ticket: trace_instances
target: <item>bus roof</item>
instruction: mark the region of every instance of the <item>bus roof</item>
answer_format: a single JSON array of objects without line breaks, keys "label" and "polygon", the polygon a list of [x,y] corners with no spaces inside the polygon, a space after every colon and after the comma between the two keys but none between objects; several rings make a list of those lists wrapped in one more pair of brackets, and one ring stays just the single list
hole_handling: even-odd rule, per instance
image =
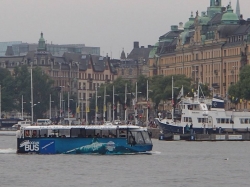
[{"label": "bus roof", "polygon": [[32,126],[22,127],[23,130],[34,130],[49,129],[53,130],[60,129],[73,129],[78,128],[85,129],[102,130],[106,130],[123,129],[138,129],[145,130],[147,129],[142,127],[131,125],[117,125],[119,126],[113,125],[99,125],[81,126],[71,126],[55,125],[52,125],[48,126]]}]

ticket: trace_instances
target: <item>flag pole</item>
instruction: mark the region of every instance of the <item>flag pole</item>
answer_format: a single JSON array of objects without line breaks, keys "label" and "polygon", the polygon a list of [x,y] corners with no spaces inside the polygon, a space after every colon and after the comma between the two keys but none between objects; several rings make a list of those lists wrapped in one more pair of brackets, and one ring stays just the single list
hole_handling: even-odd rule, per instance
[{"label": "flag pole", "polygon": [[173,77],[172,75],[172,120],[174,123],[174,91],[173,88],[174,90],[173,85],[173,80],[174,82]]}]

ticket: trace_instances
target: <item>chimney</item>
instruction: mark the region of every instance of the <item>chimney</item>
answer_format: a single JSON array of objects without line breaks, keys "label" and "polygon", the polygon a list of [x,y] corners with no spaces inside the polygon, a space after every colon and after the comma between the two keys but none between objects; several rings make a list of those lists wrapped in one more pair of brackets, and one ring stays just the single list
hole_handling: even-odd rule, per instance
[{"label": "chimney", "polygon": [[178,30],[184,30],[183,23],[184,22],[179,22],[179,25]]},{"label": "chimney", "polygon": [[150,45],[148,45],[148,48],[152,48],[152,46]]},{"label": "chimney", "polygon": [[141,48],[144,48],[144,46],[141,46]]},{"label": "chimney", "polygon": [[137,42],[134,42],[134,48],[139,48],[139,42],[135,41]]}]

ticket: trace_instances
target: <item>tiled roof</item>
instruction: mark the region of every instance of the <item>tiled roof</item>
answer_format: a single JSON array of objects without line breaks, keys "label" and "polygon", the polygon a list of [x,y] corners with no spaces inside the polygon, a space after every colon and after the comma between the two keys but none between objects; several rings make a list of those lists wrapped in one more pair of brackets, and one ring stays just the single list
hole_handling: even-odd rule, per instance
[{"label": "tiled roof", "polygon": [[142,58],[146,60],[147,62],[149,55],[149,54],[152,48],[134,48],[131,52],[127,57],[129,59],[137,60]]}]

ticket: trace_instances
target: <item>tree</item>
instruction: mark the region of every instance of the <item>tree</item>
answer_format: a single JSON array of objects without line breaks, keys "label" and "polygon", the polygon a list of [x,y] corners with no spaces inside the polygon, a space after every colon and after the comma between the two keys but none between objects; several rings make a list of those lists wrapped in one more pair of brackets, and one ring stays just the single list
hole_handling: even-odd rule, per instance
[{"label": "tree", "polygon": [[[172,74],[171,76],[167,76],[159,75],[151,78],[150,85],[150,90],[152,90],[149,95],[152,100],[156,105],[155,108],[158,108],[159,103],[162,101],[171,100],[172,98]],[[186,77],[185,75],[173,75],[174,83],[174,102],[176,105],[176,99],[183,84],[184,90],[184,95],[192,91],[191,90],[190,86],[191,84],[191,79]]]},{"label": "tree", "polygon": [[[133,87],[131,82],[123,79],[122,77],[118,77],[113,83],[102,84],[98,89],[98,96],[100,96],[102,97],[98,99],[97,107],[98,105],[98,112],[103,112],[104,100],[104,88],[106,85],[106,95],[109,95],[109,97],[106,97],[106,103],[113,103],[113,84],[115,88],[115,99],[114,97],[115,102],[115,106],[117,106],[118,102],[124,107],[125,105],[125,85],[127,82],[127,93],[130,93],[132,94],[128,95],[130,94],[127,94],[127,100],[126,105],[129,106],[131,105],[131,98],[132,100],[134,96],[133,95],[134,92]],[[95,116],[95,93],[92,98],[90,100],[90,110],[90,116]],[[115,115],[117,115],[117,111],[115,111]]]},{"label": "tree", "polygon": [[230,86],[228,90],[229,100],[230,98],[231,102],[236,104],[242,99],[250,100],[250,66],[248,65],[247,65],[242,68],[239,75],[239,81],[235,84]]},{"label": "tree", "polygon": [[0,68],[0,76],[1,94],[1,103],[2,101],[1,109],[2,111],[6,111],[7,112],[12,111],[15,106],[16,100],[14,96],[13,91],[15,89],[14,84],[14,80],[11,74],[8,70],[4,68]]},{"label": "tree", "polygon": [[37,67],[33,69],[33,86],[34,90],[33,93],[34,95],[33,99],[35,105],[36,104],[38,105],[34,107],[34,113],[36,118],[44,118],[44,114],[49,108],[49,96],[52,91],[53,81],[48,75],[44,73],[42,69],[39,67]]},{"label": "tree", "polygon": [[[44,118],[44,114],[49,108],[49,96],[51,93],[55,94],[52,86],[53,82],[49,76],[43,72],[43,70],[39,67],[35,67],[33,70],[33,102],[34,106],[33,110],[35,119],[36,118]],[[31,104],[30,106],[31,100],[31,75],[28,69],[28,66],[24,65],[25,66],[20,66],[15,68],[14,71],[14,79],[15,91],[14,93],[17,100],[17,107],[21,109],[21,103],[22,105],[21,99],[23,94],[24,101],[26,102],[24,106],[24,111],[31,113]]]},{"label": "tree", "polygon": [[[137,84],[137,88],[138,92],[141,92],[139,96],[141,97],[145,97],[146,99],[147,93],[147,80],[151,80],[149,78],[143,75],[141,75],[138,77]],[[135,85],[134,86],[134,90],[136,90]]]}]

